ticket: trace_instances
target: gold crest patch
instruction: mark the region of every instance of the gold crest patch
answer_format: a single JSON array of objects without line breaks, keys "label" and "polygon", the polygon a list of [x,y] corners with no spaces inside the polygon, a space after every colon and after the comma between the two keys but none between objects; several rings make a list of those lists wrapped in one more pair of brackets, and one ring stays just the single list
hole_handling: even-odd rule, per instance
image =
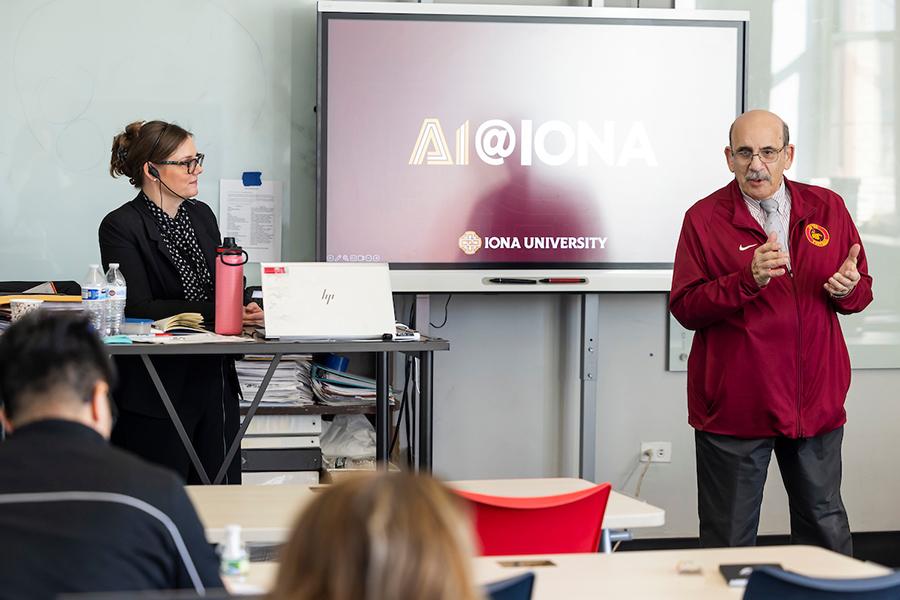
[{"label": "gold crest patch", "polygon": [[812,244],[818,247],[823,247],[827,246],[830,240],[830,234],[824,226],[813,223],[809,223],[805,229],[805,235],[807,240]]}]

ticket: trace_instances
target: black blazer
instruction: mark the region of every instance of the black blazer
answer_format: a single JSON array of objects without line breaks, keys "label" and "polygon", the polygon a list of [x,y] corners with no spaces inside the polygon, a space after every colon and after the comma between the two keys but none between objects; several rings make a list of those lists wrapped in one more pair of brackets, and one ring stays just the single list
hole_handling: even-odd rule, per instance
[{"label": "black blazer", "polygon": [[[139,193],[136,198],[108,214],[101,223],[99,230],[99,243],[104,270],[108,269],[109,262],[118,262],[127,285],[126,316],[156,320],[184,312],[200,312],[208,328],[214,321],[214,301],[185,301],[181,278],[161,236],[157,225],[143,198]],[[204,202],[185,201],[183,205],[191,221],[200,247],[206,258],[214,283],[216,250],[222,241],[214,213]]]},{"label": "black blazer", "polygon": [[[139,194],[136,198],[108,214],[99,226],[99,243],[104,270],[112,262],[118,262],[127,286],[126,315],[130,317],[158,319],[184,312],[201,312],[208,328],[213,325],[214,301],[189,301],[184,298],[183,285],[172,257],[167,249],[145,200]],[[239,386],[232,359],[216,355],[193,356],[153,357],[153,363],[176,409],[183,419],[201,414],[207,408],[221,406],[222,401],[237,404]],[[115,357],[120,381],[112,393],[116,404],[124,410],[157,418],[168,418],[160,397],[139,357]],[[220,235],[215,216],[209,206],[201,202],[185,201],[184,206],[192,223],[201,249],[206,257],[214,283],[216,247],[220,244]]]},{"label": "black blazer", "polygon": [[[1,505],[0,517],[0,599],[50,599],[61,593],[150,589],[194,588],[187,561],[192,563],[204,588],[222,588],[217,559],[204,534],[203,528],[180,480],[173,474],[110,446],[96,431],[73,421],[43,420],[21,427],[0,445],[0,500],[16,502]],[[142,503],[162,512],[186,545],[187,556],[177,550],[174,533]],[[109,495],[76,499],[61,497],[58,492],[101,492]],[[12,494],[39,493],[40,497],[23,502]]]}]

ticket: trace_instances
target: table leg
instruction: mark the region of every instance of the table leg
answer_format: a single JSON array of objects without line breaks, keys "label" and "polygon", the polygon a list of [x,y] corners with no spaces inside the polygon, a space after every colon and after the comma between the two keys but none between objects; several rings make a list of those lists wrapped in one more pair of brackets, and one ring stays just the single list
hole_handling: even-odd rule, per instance
[{"label": "table leg", "polygon": [[419,428],[418,470],[429,474],[432,470],[433,444],[433,383],[433,352],[421,352],[420,361]]},{"label": "table leg", "polygon": [[213,483],[220,484],[223,480],[229,466],[235,455],[240,450],[240,444],[259,405],[281,359],[282,354],[274,354],[271,361],[245,417],[229,449]]},{"label": "table leg", "polygon": [[204,468],[189,437],[186,432],[180,418],[177,413],[166,390],[163,385],[156,369],[148,355],[142,353],[141,358],[146,369],[166,409],[189,456],[203,483],[208,485],[210,482],[209,477]]},{"label": "table leg", "polygon": [[377,352],[375,357],[376,377],[375,421],[376,437],[376,460],[377,468],[386,470],[389,461],[390,421],[388,386],[388,352]]},{"label": "table leg", "polygon": [[609,552],[612,552],[612,545],[625,541],[629,541],[633,539],[633,536],[629,530],[616,530],[612,531],[608,530],[603,530],[607,544],[610,549]]},{"label": "table leg", "polygon": [[612,551],[612,547],[610,537],[610,533],[609,529],[602,529],[601,546],[601,552],[603,553],[610,554]]}]

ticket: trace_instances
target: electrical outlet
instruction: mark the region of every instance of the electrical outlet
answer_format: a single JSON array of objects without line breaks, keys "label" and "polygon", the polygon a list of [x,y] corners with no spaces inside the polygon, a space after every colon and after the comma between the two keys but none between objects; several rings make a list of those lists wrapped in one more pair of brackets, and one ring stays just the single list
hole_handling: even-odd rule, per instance
[{"label": "electrical outlet", "polygon": [[641,442],[641,451],[640,462],[648,462],[647,450],[649,450],[652,462],[657,463],[661,462],[670,464],[672,455],[672,447],[671,442],[658,442]]}]

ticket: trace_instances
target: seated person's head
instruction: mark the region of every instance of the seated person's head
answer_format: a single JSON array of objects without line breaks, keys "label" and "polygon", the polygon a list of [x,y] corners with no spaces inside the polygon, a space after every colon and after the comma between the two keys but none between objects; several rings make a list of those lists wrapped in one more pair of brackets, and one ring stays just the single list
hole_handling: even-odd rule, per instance
[{"label": "seated person's head", "polygon": [[79,422],[92,428],[108,439],[112,424],[111,406],[108,397],[110,385],[114,383],[114,369],[103,345],[85,316],[39,310],[24,317],[12,325],[0,338],[0,417],[9,432],[29,423],[47,419],[61,419]]},{"label": "seated person's head", "polygon": [[471,600],[482,597],[472,580],[470,563],[473,555],[471,526],[458,499],[443,485],[432,478],[402,473],[380,473],[373,475],[362,475],[335,485],[321,492],[302,513],[281,556],[278,577],[272,596],[278,600]]}]

